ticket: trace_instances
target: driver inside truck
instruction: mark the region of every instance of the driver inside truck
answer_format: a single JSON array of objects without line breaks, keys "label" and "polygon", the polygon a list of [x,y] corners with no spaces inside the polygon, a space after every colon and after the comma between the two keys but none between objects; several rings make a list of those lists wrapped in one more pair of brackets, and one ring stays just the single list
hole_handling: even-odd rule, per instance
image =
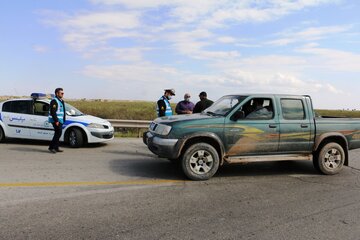
[{"label": "driver inside truck", "polygon": [[245,117],[248,119],[271,119],[273,115],[271,104],[271,100],[267,100],[269,101],[269,104],[266,106],[264,106],[264,99],[260,98],[255,98],[254,100],[253,98],[252,108],[253,110]]}]

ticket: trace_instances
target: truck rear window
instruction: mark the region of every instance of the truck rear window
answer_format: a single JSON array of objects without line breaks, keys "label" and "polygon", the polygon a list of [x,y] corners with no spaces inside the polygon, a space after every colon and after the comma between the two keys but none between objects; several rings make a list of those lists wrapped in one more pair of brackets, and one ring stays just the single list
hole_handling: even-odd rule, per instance
[{"label": "truck rear window", "polygon": [[291,120],[300,120],[305,119],[305,114],[304,107],[303,103],[301,99],[281,99],[282,115],[284,119]]}]

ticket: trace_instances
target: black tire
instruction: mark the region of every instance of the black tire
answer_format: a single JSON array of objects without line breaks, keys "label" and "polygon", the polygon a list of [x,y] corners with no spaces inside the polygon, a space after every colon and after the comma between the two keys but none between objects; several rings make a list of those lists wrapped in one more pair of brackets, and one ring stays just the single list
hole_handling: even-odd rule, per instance
[{"label": "black tire", "polygon": [[4,142],[5,138],[5,135],[3,130],[1,126],[0,127],[0,142]]},{"label": "black tire", "polygon": [[68,137],[67,141],[70,147],[74,148],[78,148],[82,146],[83,146],[84,141],[84,137],[82,131],[76,128],[71,128],[68,133]]},{"label": "black tire", "polygon": [[326,144],[319,150],[317,155],[314,159],[314,167],[322,173],[328,175],[333,175],[338,173],[342,170],[345,160],[345,156],[346,158],[345,152],[342,146],[337,143],[331,142]]},{"label": "black tire", "polygon": [[321,172],[320,167],[319,169],[318,158],[318,154],[320,153],[316,152],[314,153],[313,154],[313,165],[316,171]]},{"label": "black tire", "polygon": [[214,147],[206,143],[198,143],[189,147],[185,152],[182,158],[181,164],[183,171],[187,177],[193,180],[207,180],[211,178],[217,171],[219,167],[219,157],[218,153]]}]

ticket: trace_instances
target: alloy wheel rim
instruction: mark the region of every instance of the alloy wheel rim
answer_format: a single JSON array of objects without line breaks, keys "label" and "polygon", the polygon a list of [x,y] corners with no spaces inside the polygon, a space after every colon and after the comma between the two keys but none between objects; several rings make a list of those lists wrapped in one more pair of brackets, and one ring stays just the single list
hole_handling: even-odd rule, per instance
[{"label": "alloy wheel rim", "polygon": [[69,139],[70,145],[74,146],[75,145],[77,140],[76,139],[76,135],[74,131],[71,131],[69,137]]},{"label": "alloy wheel rim", "polygon": [[189,160],[191,170],[195,173],[200,175],[205,174],[211,171],[212,167],[213,169],[214,161],[213,157],[208,151],[202,150],[198,150],[191,156],[190,161]]},{"label": "alloy wheel rim", "polygon": [[339,167],[342,161],[342,155],[340,151],[334,148],[331,149],[325,153],[324,160],[325,167],[329,169],[333,170]]}]

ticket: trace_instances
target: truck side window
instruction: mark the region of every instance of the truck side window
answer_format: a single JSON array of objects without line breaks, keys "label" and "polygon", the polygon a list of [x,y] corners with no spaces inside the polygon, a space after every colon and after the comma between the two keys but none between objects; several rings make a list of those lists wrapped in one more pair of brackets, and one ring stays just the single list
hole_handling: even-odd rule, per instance
[{"label": "truck side window", "polygon": [[243,111],[245,112],[246,119],[259,120],[268,120],[273,118],[274,116],[273,110],[272,103],[271,99],[261,98],[254,98],[246,103],[243,107]]},{"label": "truck side window", "polygon": [[305,119],[305,114],[304,107],[303,103],[301,99],[281,99],[282,114],[284,119],[291,120],[301,120]]}]

